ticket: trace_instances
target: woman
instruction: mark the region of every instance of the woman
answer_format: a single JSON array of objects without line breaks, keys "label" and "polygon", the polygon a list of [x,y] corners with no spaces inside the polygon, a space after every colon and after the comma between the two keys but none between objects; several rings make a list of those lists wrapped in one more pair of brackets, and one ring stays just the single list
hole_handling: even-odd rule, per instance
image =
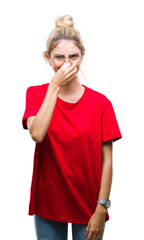
[{"label": "woman", "polygon": [[34,157],[34,161],[29,208],[29,215],[34,215],[35,228],[37,239],[57,239],[62,240],[67,239],[67,232],[68,222],[72,222],[72,229],[73,239],[78,240],[82,239],[93,240],[102,240],[106,221],[110,220],[107,208],[111,206],[109,198],[112,178],[112,143],[122,137],[117,121],[111,101],[104,95],[81,84],[78,80],[77,74],[84,56],[85,50],[79,33],[74,27],[73,19],[69,14],[56,19],[56,27],[51,33],[47,42],[47,49],[43,55],[52,67],[55,73],[50,82],[42,85],[28,87],[26,94],[26,106],[22,121],[24,129],[28,129],[32,138],[36,143]]}]

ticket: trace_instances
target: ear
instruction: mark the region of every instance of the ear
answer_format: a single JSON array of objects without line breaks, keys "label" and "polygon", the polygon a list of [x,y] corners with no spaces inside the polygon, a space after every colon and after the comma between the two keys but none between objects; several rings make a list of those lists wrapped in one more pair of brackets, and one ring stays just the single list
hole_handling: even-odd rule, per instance
[{"label": "ear", "polygon": [[81,61],[80,59],[81,63],[85,54],[85,52],[83,51],[81,57]]},{"label": "ear", "polygon": [[52,60],[48,54],[45,55],[45,56],[47,59],[50,65],[52,65],[52,63],[53,65]]}]

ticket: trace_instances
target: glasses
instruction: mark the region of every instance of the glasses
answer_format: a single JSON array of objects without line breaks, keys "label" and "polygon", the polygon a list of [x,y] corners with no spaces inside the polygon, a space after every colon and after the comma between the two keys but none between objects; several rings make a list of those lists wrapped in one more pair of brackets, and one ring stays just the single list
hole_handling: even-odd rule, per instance
[{"label": "glasses", "polygon": [[65,61],[65,59],[67,59],[71,62],[75,61],[80,59],[81,57],[79,53],[75,53],[77,54],[68,55],[70,56],[67,58],[63,55],[57,54],[55,54],[52,60],[53,61],[56,63],[64,63]]}]

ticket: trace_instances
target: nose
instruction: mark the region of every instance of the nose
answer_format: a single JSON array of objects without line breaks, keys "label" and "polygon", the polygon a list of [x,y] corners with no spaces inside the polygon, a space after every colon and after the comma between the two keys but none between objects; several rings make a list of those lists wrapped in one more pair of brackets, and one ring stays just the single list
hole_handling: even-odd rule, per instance
[{"label": "nose", "polygon": [[71,64],[69,57],[67,57],[66,59],[65,57],[65,62],[70,62]]},{"label": "nose", "polygon": [[68,62],[69,60],[69,58],[65,58],[65,61]]}]

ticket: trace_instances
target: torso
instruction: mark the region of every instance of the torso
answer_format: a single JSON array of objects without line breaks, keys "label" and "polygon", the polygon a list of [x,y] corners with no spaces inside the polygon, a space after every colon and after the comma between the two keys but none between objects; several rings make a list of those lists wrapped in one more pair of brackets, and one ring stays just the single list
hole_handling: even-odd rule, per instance
[{"label": "torso", "polygon": [[72,103],[76,103],[82,96],[85,90],[85,88],[86,87],[82,86],[81,87],[77,93],[75,95],[71,96],[65,96],[67,97],[62,96],[59,92],[58,94],[58,97],[64,101]]}]

